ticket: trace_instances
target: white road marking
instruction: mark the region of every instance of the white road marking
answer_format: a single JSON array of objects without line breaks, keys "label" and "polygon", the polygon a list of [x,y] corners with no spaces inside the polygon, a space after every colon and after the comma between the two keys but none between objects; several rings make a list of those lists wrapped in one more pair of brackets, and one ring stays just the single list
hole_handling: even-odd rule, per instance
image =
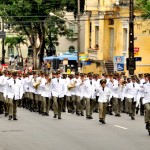
[{"label": "white road marking", "polygon": [[126,130],[129,129],[118,125],[115,125],[113,126]]}]

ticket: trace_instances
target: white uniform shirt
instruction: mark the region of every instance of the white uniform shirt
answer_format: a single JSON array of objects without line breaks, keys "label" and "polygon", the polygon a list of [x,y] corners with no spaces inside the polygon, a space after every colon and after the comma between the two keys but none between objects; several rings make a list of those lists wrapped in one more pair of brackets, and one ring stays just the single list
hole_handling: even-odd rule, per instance
[{"label": "white uniform shirt", "polygon": [[[139,84],[135,82],[133,85],[133,82],[129,82],[131,83],[128,83],[124,89],[123,94],[124,95],[126,92],[126,97],[129,98],[134,98],[134,101],[137,101],[137,96],[139,89]],[[123,97],[124,97],[125,96],[123,96]]]},{"label": "white uniform shirt", "polygon": [[143,104],[150,103],[150,82],[149,82],[145,84],[144,87],[144,93]]},{"label": "white uniform shirt", "polygon": [[84,91],[84,97],[86,98],[95,99],[96,97],[96,90],[97,86],[96,81],[92,79],[93,80],[89,80],[89,79],[85,81],[84,84],[84,88],[83,93]]},{"label": "white uniform shirt", "polygon": [[65,90],[65,84],[67,83],[64,82],[65,80],[61,78],[54,78],[54,80],[53,78],[51,82],[52,86],[51,84],[52,88],[52,96],[59,97],[60,98],[64,97],[65,92],[64,94]]},{"label": "white uniform shirt", "polygon": [[99,95],[98,102],[108,102],[109,100],[109,98],[111,94],[111,90],[107,87],[103,88],[105,89],[103,90],[102,86],[99,86],[98,90],[97,88],[97,92]]},{"label": "white uniform shirt", "polygon": [[41,96],[46,97],[47,97],[51,98],[51,82],[49,83],[47,83],[47,79],[46,78],[42,78],[41,81],[41,82],[40,86],[42,91]]},{"label": "white uniform shirt", "polygon": [[23,88],[22,83],[20,79],[15,79],[15,80],[12,78],[8,80],[8,98],[12,99],[17,100],[21,99],[23,95]]},{"label": "white uniform shirt", "polygon": [[2,92],[3,94],[5,86],[6,83],[5,76],[1,75],[3,76],[0,76],[0,92]]}]

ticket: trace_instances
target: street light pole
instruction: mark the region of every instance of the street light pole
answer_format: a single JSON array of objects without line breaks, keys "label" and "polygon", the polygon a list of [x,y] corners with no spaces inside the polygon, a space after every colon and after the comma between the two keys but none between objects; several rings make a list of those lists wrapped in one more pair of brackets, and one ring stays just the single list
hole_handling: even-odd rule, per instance
[{"label": "street light pole", "polygon": [[127,58],[127,70],[129,70],[129,74],[132,75],[134,74],[134,71],[136,67],[134,53],[134,0],[130,0],[129,9],[129,58]]},{"label": "street light pole", "polygon": [[[5,55],[4,42],[4,36],[2,39],[2,59],[1,63],[4,64],[5,62]],[[2,31],[4,34],[4,20],[2,18]]]},{"label": "street light pole", "polygon": [[77,56],[78,66],[78,70],[80,66],[80,61],[79,57],[80,53],[80,0],[78,0],[78,16],[77,14],[78,21],[77,25],[78,29],[78,38],[77,45],[78,51]]}]

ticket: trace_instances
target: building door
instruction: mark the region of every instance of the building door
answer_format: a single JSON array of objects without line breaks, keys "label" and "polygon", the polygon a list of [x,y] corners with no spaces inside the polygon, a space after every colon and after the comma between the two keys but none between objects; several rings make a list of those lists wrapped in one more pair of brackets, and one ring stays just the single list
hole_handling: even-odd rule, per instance
[{"label": "building door", "polygon": [[109,56],[110,60],[113,60],[114,54],[114,28],[110,28],[110,52],[109,50],[110,54],[109,52],[110,56],[110,58]]}]

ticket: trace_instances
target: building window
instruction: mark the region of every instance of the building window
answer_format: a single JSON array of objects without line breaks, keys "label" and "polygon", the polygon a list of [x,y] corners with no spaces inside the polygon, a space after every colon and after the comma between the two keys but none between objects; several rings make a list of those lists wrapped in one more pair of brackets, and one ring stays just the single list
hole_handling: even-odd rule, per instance
[{"label": "building window", "polygon": [[114,20],[113,19],[109,19],[108,22],[109,25],[114,25]]},{"label": "building window", "polygon": [[69,29],[72,30],[73,33],[77,33],[77,30],[76,25],[72,24],[69,24]]},{"label": "building window", "polygon": [[110,60],[113,60],[114,52],[114,28],[110,28],[110,49],[109,47],[110,51]]},{"label": "building window", "polygon": [[99,43],[99,26],[95,26],[95,45],[98,45]]},{"label": "building window", "polygon": [[14,47],[10,46],[8,46],[8,58],[10,56],[14,56]]},{"label": "building window", "polygon": [[128,32],[127,28],[123,28],[123,57],[124,55],[126,59],[127,56],[128,48]]},{"label": "building window", "polygon": [[75,51],[75,47],[74,46],[70,46],[69,48],[69,52],[72,53],[76,52]]}]

